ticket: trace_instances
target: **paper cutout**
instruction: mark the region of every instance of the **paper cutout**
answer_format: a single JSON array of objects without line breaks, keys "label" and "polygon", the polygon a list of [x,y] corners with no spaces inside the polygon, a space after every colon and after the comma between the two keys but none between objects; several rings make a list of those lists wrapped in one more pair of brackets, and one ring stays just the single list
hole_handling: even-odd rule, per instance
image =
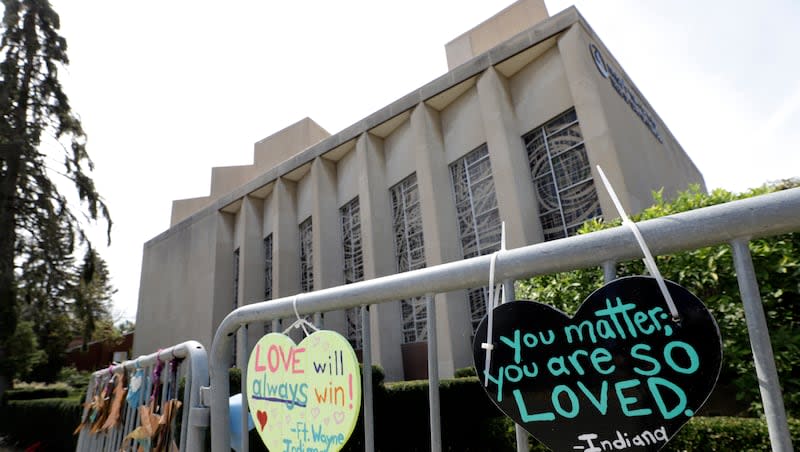
[{"label": "paper cutout", "polygon": [[352,433],[359,415],[361,400],[361,383],[358,360],[349,342],[338,333],[326,330],[313,333],[298,344],[287,336],[276,333],[267,334],[259,340],[250,356],[247,371],[247,397],[251,416],[262,439],[270,451],[298,450],[303,451],[316,450],[333,452],[341,450]]},{"label": "paper cutout", "polygon": [[101,428],[101,430],[107,431],[117,426],[120,422],[120,417],[123,400],[126,394],[126,390],[124,386],[123,377],[121,376],[116,378],[116,383],[113,391],[113,395],[111,399],[109,411],[106,419]]},{"label": "paper cutout", "polygon": [[164,403],[161,415],[155,413],[155,407],[152,401],[146,405],[138,406],[140,426],[129,433],[124,440],[132,439],[137,441],[139,445],[139,450],[145,450],[155,452],[162,452],[178,450],[171,435],[171,427],[178,410],[182,403],[174,398]]},{"label": "paper cutout", "polygon": [[126,398],[128,405],[134,406],[139,403],[140,399],[140,393],[142,389],[144,382],[144,372],[142,368],[138,368],[130,379],[130,382]]},{"label": "paper cutout", "polygon": [[484,351],[481,347],[487,336],[487,317],[478,326],[473,345],[473,353],[478,376],[489,376],[486,392],[497,406],[540,441],[553,450],[600,450],[657,451],[699,410],[715,386],[721,366],[722,352],[719,331],[713,317],[700,300],[684,288],[670,281],[665,281],[682,320],[673,323],[655,278],[637,276],[618,279],[591,293],[572,318],[550,306],[530,301],[518,301],[502,304],[494,310],[494,348],[490,369],[485,369]]}]

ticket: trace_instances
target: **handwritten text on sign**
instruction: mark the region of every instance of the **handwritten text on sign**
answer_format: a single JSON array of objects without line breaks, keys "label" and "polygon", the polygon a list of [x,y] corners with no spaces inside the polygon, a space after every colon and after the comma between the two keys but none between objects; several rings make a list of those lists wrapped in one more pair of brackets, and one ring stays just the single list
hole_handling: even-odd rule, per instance
[{"label": "handwritten text on sign", "polygon": [[343,447],[355,427],[360,408],[361,394],[361,382],[357,358],[351,346],[345,338],[333,331],[317,331],[296,345],[288,336],[275,333],[268,334],[259,340],[250,356],[247,372],[247,395],[250,412],[260,436],[269,450],[292,452],[338,451]]},{"label": "handwritten text on sign", "polygon": [[548,306],[532,302],[513,302],[502,305],[494,311],[493,342],[494,348],[489,369],[484,369],[485,351],[480,345],[486,341],[486,320],[479,327],[474,346],[475,360],[479,376],[488,380],[487,393],[503,411],[522,425],[541,441],[556,450],[601,451],[606,443],[615,450],[658,450],[702,405],[716,382],[721,361],[721,346],[716,323],[700,301],[689,292],[671,282],[669,287],[681,315],[681,323],[673,322],[655,282],[651,277],[622,278],[598,290],[585,301],[573,319]]}]

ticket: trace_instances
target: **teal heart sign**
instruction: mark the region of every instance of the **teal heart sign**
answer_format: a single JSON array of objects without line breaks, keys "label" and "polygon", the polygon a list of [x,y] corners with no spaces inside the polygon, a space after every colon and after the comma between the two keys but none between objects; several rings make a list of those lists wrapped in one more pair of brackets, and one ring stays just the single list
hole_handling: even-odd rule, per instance
[{"label": "teal heart sign", "polygon": [[473,346],[476,371],[487,394],[500,409],[545,445],[555,451],[658,451],[699,410],[715,386],[721,367],[722,351],[720,335],[715,319],[699,299],[677,283],[665,281],[680,316],[680,321],[674,321],[654,278],[637,276],[618,279],[597,290],[586,299],[573,317],[547,305],[529,301],[515,301],[499,305],[493,312],[492,352],[488,370],[485,365],[488,318],[484,318],[477,330]]}]

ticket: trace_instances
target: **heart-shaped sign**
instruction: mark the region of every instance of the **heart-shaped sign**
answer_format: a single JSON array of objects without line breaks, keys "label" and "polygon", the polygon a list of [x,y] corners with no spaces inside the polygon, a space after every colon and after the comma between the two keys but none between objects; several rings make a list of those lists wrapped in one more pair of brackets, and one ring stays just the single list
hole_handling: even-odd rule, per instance
[{"label": "heart-shaped sign", "polygon": [[500,305],[493,310],[492,347],[488,371],[485,366],[488,318],[484,318],[477,330],[473,346],[476,371],[488,395],[501,410],[548,447],[556,451],[658,451],[703,404],[715,386],[720,371],[722,354],[720,334],[714,318],[699,299],[678,284],[665,281],[680,316],[680,322],[673,321],[663,296],[654,278],[637,276],[618,279],[597,290],[586,299],[572,318],[550,306],[530,301],[514,301]]},{"label": "heart-shaped sign", "polygon": [[342,448],[353,431],[359,415],[361,398],[361,383],[358,360],[349,342],[338,333],[328,330],[315,332],[296,345],[290,337],[276,333],[267,334],[259,340],[250,356],[247,371],[247,402],[257,430],[268,449],[272,451],[297,450],[303,451],[314,450],[335,452]]}]

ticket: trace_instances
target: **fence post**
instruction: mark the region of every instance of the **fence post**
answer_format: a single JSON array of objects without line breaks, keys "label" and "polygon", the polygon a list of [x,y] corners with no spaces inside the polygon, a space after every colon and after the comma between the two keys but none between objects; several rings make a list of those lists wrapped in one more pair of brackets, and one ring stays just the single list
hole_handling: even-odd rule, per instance
[{"label": "fence post", "polygon": [[247,340],[247,325],[241,325],[237,332],[237,339],[236,343],[237,347],[237,367],[239,367],[241,376],[240,381],[241,403],[240,419],[241,427],[241,437],[240,448],[241,452],[249,452],[249,432],[248,428],[249,412],[249,408],[246,395],[247,377],[247,366],[249,359],[247,352],[248,347]]},{"label": "fence post", "polygon": [[612,261],[604,261],[602,265],[603,273],[604,277],[604,281],[606,284],[611,282],[616,279],[616,262]]},{"label": "fence post", "polygon": [[747,239],[736,239],[731,242],[735,267],[746,319],[762,401],[768,428],[772,450],[776,452],[789,452],[793,451],[783,400],[768,329],[750,252]]},{"label": "fence post", "polygon": [[431,445],[431,452],[441,452],[442,447],[441,440],[440,396],[439,389],[438,356],[438,346],[436,322],[436,307],[434,294],[428,293],[426,296],[427,324],[428,328],[428,343],[427,347],[428,355],[429,406]]},{"label": "fence post", "polygon": [[361,306],[362,326],[362,340],[363,396],[364,410],[363,414],[364,418],[364,447],[365,452],[374,452],[375,448],[374,443],[374,422],[373,399],[372,372],[370,325],[370,320],[369,305]]}]

